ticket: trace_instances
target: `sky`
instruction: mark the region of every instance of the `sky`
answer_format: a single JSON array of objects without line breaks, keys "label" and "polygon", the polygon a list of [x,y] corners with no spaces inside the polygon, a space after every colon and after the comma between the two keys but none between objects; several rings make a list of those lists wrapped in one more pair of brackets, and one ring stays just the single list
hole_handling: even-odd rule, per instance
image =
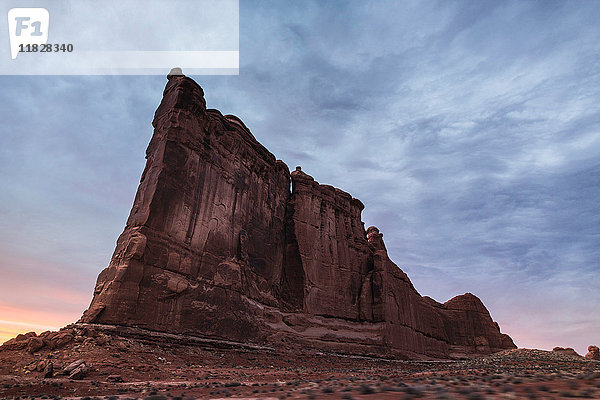
[{"label": "sky", "polygon": [[[380,228],[392,260],[408,274],[418,291],[441,302],[469,291],[480,297],[502,329],[522,348],[572,347],[582,355],[590,344],[600,344],[600,51],[600,2],[586,1],[330,1],[241,1],[239,12],[239,76],[192,76],[204,89],[208,107],[239,116],[262,144],[292,169],[297,165],[320,182],[341,188],[364,202],[363,222]],[[0,76],[0,343],[21,332],[55,329],[77,320],[90,303],[97,274],[107,266],[130,209],[145,162],[144,153],[152,134],[151,121],[166,82],[165,76]]]}]

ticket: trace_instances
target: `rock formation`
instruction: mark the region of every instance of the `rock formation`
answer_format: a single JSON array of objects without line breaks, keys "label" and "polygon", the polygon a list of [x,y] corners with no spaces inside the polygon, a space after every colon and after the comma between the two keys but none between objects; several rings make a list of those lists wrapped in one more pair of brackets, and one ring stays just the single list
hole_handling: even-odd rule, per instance
[{"label": "rock formation", "polygon": [[581,357],[581,355],[576,352],[573,348],[569,348],[555,347],[552,350],[553,352],[565,355],[573,356],[577,357]]},{"label": "rock formation", "polygon": [[593,360],[600,360],[600,351],[599,347],[594,345],[590,345],[588,348],[588,352],[585,356],[585,358]]},{"label": "rock formation", "polygon": [[74,330],[66,328],[57,332],[47,331],[42,333],[38,336],[35,332],[31,332],[24,334],[20,334],[4,343],[1,348],[5,350],[22,350],[26,349],[29,353],[34,353],[43,348],[51,350],[62,348],[74,340]]},{"label": "rock formation", "polygon": [[318,183],[298,167],[293,172],[257,141],[239,118],[206,107],[202,88],[191,79],[179,74],[171,74],[153,121],[155,131],[146,153],[147,162],[125,230],[119,238],[110,264],[98,277],[92,303],[79,322],[133,326],[152,330],[255,343],[288,344],[348,353],[446,357],[468,354],[482,354],[515,347],[510,337],[502,333],[480,300],[469,293],[454,298],[443,304],[419,295],[404,272],[389,259],[381,233],[373,226],[365,231],[361,216],[364,205],[343,190]]}]

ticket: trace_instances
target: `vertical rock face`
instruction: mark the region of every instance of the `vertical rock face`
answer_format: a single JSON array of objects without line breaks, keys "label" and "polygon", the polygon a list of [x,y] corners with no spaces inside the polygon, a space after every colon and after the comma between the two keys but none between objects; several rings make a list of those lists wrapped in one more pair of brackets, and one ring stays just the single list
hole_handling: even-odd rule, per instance
[{"label": "vertical rock face", "polygon": [[284,256],[285,233],[284,221],[289,192],[290,180],[288,168],[258,143],[241,121],[234,117],[224,117],[217,110],[206,110],[202,89],[190,78],[171,75],[153,122],[155,133],[147,150],[147,162],[127,225],[119,240],[109,267],[100,274],[92,304],[83,319],[119,324],[135,325],[152,329],[231,336],[240,339],[259,333],[246,327],[252,325],[252,315],[237,313],[246,308],[242,295],[248,295],[264,304],[277,305],[273,290],[275,284],[279,282]]},{"label": "vertical rock face", "polygon": [[303,311],[310,314],[347,319],[357,321],[361,320],[361,286],[373,265],[373,258],[365,235],[360,216],[364,207],[361,202],[342,191],[331,186],[317,184],[314,179],[297,168],[291,175],[293,184],[289,206],[293,227],[293,232],[297,242],[300,266],[304,275],[303,302]]},{"label": "vertical rock face", "polygon": [[286,335],[312,347],[364,353],[415,353],[444,357],[455,354],[484,353],[515,347],[510,337],[502,334],[479,299],[468,293],[442,304],[419,295],[404,272],[389,259],[381,233],[374,226],[365,231],[361,218],[363,204],[342,190],[319,183],[298,168],[290,174],[286,165],[260,144],[238,118],[206,108],[203,91],[193,80],[181,75],[169,75],[162,102],[156,112],[153,123],[155,131],[146,153],[147,162],[125,230],[119,238],[110,265],[99,275],[92,302],[80,321],[143,327],[149,329],[243,341],[277,343]]}]

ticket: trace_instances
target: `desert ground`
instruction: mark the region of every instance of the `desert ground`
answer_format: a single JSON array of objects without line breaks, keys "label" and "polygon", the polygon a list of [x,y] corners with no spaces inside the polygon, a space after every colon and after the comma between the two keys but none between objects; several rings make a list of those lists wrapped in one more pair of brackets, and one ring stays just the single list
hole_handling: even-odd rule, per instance
[{"label": "desert ground", "polygon": [[[242,346],[223,341],[192,342],[165,338],[125,337],[108,331],[100,332],[93,329],[72,328],[57,343],[33,347],[5,346],[0,349],[0,398],[40,398],[44,399],[73,398],[121,399],[132,398],[157,399],[197,398],[208,399],[240,398],[273,399],[359,399],[541,399],[600,398],[600,362],[550,351],[526,349],[509,350],[479,358],[458,360],[399,360],[323,353],[311,350],[275,349],[257,346]],[[63,372],[70,365],[70,372]]]}]

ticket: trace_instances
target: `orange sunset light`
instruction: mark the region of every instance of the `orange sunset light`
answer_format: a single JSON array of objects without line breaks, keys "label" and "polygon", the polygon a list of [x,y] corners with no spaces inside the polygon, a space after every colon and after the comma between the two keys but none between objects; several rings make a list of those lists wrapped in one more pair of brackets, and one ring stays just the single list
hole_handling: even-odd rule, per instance
[{"label": "orange sunset light", "polygon": [[66,325],[79,319],[81,313],[73,312],[41,312],[12,306],[0,303],[0,343],[3,343],[19,334],[33,331],[38,334],[48,330],[57,330]]}]

